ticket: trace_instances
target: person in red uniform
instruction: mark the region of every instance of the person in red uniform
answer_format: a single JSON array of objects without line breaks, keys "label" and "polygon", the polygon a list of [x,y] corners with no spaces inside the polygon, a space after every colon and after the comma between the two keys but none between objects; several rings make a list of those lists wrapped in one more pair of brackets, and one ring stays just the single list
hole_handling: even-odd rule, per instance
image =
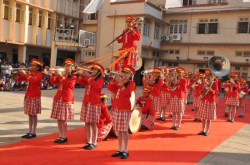
[{"label": "person in red uniform", "polygon": [[34,58],[31,62],[30,72],[26,74],[24,70],[20,71],[18,76],[16,77],[17,81],[25,81],[28,83],[24,99],[24,113],[29,116],[29,132],[26,134],[21,137],[23,138],[29,139],[31,138],[35,138],[36,136],[36,131],[38,119],[37,114],[41,114],[41,89],[40,89],[42,78],[42,73],[44,63],[41,62],[35,59]]},{"label": "person in red uniform", "polygon": [[112,125],[112,120],[107,106],[107,102],[108,98],[107,99],[107,94],[102,94],[101,93],[100,98],[102,102],[101,109],[101,114],[98,124],[97,122],[98,133],[97,142],[99,142],[103,140],[104,141],[108,140],[107,139],[107,136],[109,133],[111,129],[113,124]]},{"label": "person in red uniform", "polygon": [[169,76],[169,68],[167,65],[164,69],[164,77],[163,84],[161,88],[161,109],[159,118],[155,119],[158,120],[166,121],[165,120],[166,111],[169,111],[170,94],[170,93],[169,89],[167,85],[167,80]]},{"label": "person in red uniform", "polygon": [[119,38],[116,38],[116,40],[118,43],[122,43],[122,49],[134,48],[135,53],[131,54],[132,56],[131,60],[129,63],[129,58],[126,58],[124,64],[124,66],[127,65],[135,66],[137,61],[137,46],[136,41],[139,41],[141,39],[140,32],[135,26],[134,28],[134,23],[136,20],[135,18],[130,15],[127,15],[126,18],[127,28],[122,31],[124,32],[129,29],[129,31],[124,34],[124,35]]},{"label": "person in red uniform", "polygon": [[216,118],[216,100],[218,93],[218,86],[217,81],[215,81],[212,79],[213,75],[211,71],[207,69],[206,68],[205,73],[206,78],[204,82],[203,84],[202,82],[202,87],[201,103],[199,111],[199,116],[202,120],[202,131],[197,135],[204,135],[208,137],[211,124],[211,120],[215,120]]},{"label": "person in red uniform", "polygon": [[189,82],[188,89],[188,93],[187,104],[192,104],[193,103],[192,98],[192,91],[191,86],[194,82],[193,74],[190,72],[188,72],[188,78]]},{"label": "person in red uniform", "polygon": [[226,97],[226,106],[228,106],[229,107],[228,122],[234,122],[235,115],[236,113],[236,109],[239,105],[239,99],[240,87],[240,83],[237,81],[238,73],[234,72],[230,72],[229,77],[230,75],[230,80],[225,83],[224,87],[229,89]]},{"label": "person in red uniform", "polygon": [[239,104],[239,112],[240,110],[239,114],[241,114],[237,117],[242,118],[244,118],[244,116],[246,108],[247,97],[249,90],[249,88],[246,83],[246,79],[242,78],[240,78],[239,81],[240,81],[240,85],[241,97],[239,100],[240,101]]},{"label": "person in red uniform", "polygon": [[152,100],[149,96],[151,91],[150,92],[150,88],[146,87],[143,87],[142,92],[142,96],[138,98],[136,104],[139,104],[140,109],[141,107],[142,113],[142,124],[141,128],[146,129],[150,129],[151,125],[152,121],[153,123],[154,117],[154,112],[152,110]]},{"label": "person in red uniform", "polygon": [[201,91],[203,83],[204,83],[204,79],[205,75],[204,73],[200,73],[200,72],[196,75],[198,75],[198,79],[197,80],[193,86],[194,91],[194,95],[193,100],[194,98],[194,103],[193,105],[195,109],[195,116],[194,121],[200,121],[201,123],[201,119],[199,118],[198,117],[199,110],[200,104]]},{"label": "person in red uniform", "polygon": [[100,96],[104,83],[104,79],[102,76],[104,72],[104,68],[101,64],[97,63],[94,63],[92,67],[92,75],[85,71],[80,71],[80,75],[78,79],[78,83],[85,86],[85,93],[82,104],[80,120],[85,123],[85,128],[88,142],[87,142],[85,146],[83,146],[83,149],[91,150],[96,148],[97,147],[97,143],[98,129],[96,123],[98,123],[100,118],[101,112],[102,100],[101,102]]},{"label": "person in red uniform", "polygon": [[64,73],[63,75],[61,71],[56,71],[54,75],[53,73],[50,78],[50,82],[53,84],[57,84],[58,85],[58,89],[56,95],[54,96],[52,109],[51,116],[52,119],[56,119],[57,121],[59,133],[59,137],[53,141],[56,143],[64,143],[68,141],[67,136],[67,120],[73,120],[74,118],[74,96],[73,92],[75,88],[75,85],[77,81],[77,77],[74,75],[76,64],[74,60],[68,58],[68,59],[65,60],[64,65]]},{"label": "person in red uniform", "polygon": [[[136,73],[133,67],[131,66],[125,66],[123,69],[122,73],[119,77],[117,74],[115,81],[111,81],[108,86],[108,90],[115,93],[115,96],[113,100],[112,107],[112,112],[113,126],[114,130],[118,132],[118,134],[119,150],[113,154],[112,153],[112,157],[116,157],[121,156],[122,159],[126,159],[129,155],[128,150],[129,134],[128,132],[130,119],[131,117],[131,100],[130,102],[131,93],[135,91],[136,90],[136,86],[134,81],[132,81],[132,77]],[[123,151],[122,143],[124,140],[124,149]]]},{"label": "person in red uniform", "polygon": [[[153,73],[152,71],[153,77],[153,81],[145,82],[145,87],[149,87],[151,91],[150,95],[150,99],[151,98],[153,102],[152,105],[152,109],[154,113],[154,115],[155,117],[157,112],[161,112],[161,94],[162,82],[161,75],[162,69],[160,68],[154,68]],[[160,120],[159,117],[158,120]],[[154,124],[153,122],[152,124]]]},{"label": "person in red uniform", "polygon": [[171,92],[170,105],[170,112],[174,113],[173,114],[173,126],[170,128],[172,129],[179,130],[181,125],[182,117],[183,112],[184,114],[185,106],[185,101],[187,82],[183,75],[185,71],[185,69],[181,67],[179,67],[176,69],[178,80],[172,83],[176,86],[176,89],[173,89]]},{"label": "person in red uniform", "polygon": [[188,102],[187,103],[188,98],[188,94],[190,83],[190,82],[188,78],[188,74],[186,73],[184,73],[183,76],[186,80],[187,81],[186,86],[186,91],[185,102],[185,106]]}]

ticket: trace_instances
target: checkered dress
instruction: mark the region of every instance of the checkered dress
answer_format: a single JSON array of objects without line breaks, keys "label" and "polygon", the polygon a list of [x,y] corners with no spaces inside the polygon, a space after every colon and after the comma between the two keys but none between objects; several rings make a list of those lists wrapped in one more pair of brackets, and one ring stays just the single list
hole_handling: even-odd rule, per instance
[{"label": "checkered dress", "polygon": [[102,141],[105,137],[106,139],[106,137],[109,133],[111,129],[113,124],[112,123],[108,123],[110,124],[105,125],[101,128],[98,130],[98,134],[97,141],[98,142]]},{"label": "checkered dress", "polygon": [[201,101],[201,105],[199,111],[199,116],[201,119],[210,120],[215,120],[216,118],[216,102],[212,102],[212,103],[206,100],[205,101]]},{"label": "checkered dress", "polygon": [[91,105],[89,102],[85,104],[82,104],[80,119],[82,122],[91,123],[98,123],[100,118],[101,112],[101,105],[95,106]]},{"label": "checkered dress", "polygon": [[227,97],[226,100],[226,105],[229,106],[239,106],[239,99],[237,98]]},{"label": "checkered dress", "polygon": [[111,112],[113,112],[112,115],[113,123],[113,127],[115,131],[124,131],[122,132],[128,131],[129,127],[130,120],[131,116],[131,111],[120,111],[116,108]]},{"label": "checkered dress", "polygon": [[183,97],[182,99],[177,97],[178,96],[174,96],[174,98],[171,98],[170,101],[170,112],[180,113],[184,113],[185,107],[185,100]]},{"label": "checkered dress", "polygon": [[41,98],[31,99],[30,99],[27,97],[25,97],[24,100],[24,114],[29,115],[34,115],[41,114]]},{"label": "checkered dress", "polygon": [[245,97],[241,99],[239,99],[239,107],[242,108],[246,108],[246,104],[247,98]]},{"label": "checkered dress", "polygon": [[161,107],[167,109],[168,110],[169,109],[170,97],[170,93],[164,92],[162,90],[161,95]]},{"label": "checkered dress", "polygon": [[151,122],[155,121],[154,120],[154,116],[150,116],[150,114],[147,118],[147,114],[143,114],[142,117],[142,125],[143,125],[149,129],[150,129],[151,125]]},{"label": "checkered dress", "polygon": [[51,117],[52,119],[63,120],[73,120],[74,118],[74,104],[70,103],[64,103],[62,102],[62,98],[61,96],[58,100],[53,102],[52,112],[51,113]]},{"label": "checkered dress", "polygon": [[150,97],[152,100],[152,109],[154,113],[162,111],[161,110],[161,97],[157,97],[150,95]]},{"label": "checkered dress", "polygon": [[200,104],[200,97],[195,97],[194,95],[193,100],[193,107],[198,108],[199,108]]}]

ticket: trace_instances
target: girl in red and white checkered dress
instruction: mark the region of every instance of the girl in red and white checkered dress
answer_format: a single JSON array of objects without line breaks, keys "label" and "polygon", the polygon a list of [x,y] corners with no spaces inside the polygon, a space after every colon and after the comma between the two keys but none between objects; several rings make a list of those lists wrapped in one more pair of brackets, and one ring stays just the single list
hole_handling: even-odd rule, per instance
[{"label": "girl in red and white checkered dress", "polygon": [[189,82],[188,91],[187,104],[192,104],[193,102],[193,91],[191,87],[191,86],[194,82],[193,74],[190,72],[188,72],[188,78]]},{"label": "girl in red and white checkered dress", "polygon": [[197,135],[203,135],[207,136],[209,135],[209,131],[211,124],[211,120],[215,120],[216,118],[216,100],[218,93],[218,86],[217,82],[212,79],[213,76],[211,71],[207,69],[205,71],[206,80],[202,83],[202,87],[201,92],[202,93],[201,98],[201,102],[199,112],[199,116],[202,120],[202,131]]},{"label": "girl in red and white checkered dress", "polygon": [[242,118],[244,118],[244,116],[246,108],[247,96],[249,92],[249,88],[246,83],[246,79],[242,78],[239,79],[241,88],[240,90],[242,91],[242,95],[240,99],[238,100],[240,101],[239,104],[240,115],[237,117]]},{"label": "girl in red and white checkered dress", "polygon": [[153,123],[154,117],[154,112],[152,110],[152,100],[149,96],[151,91],[150,92],[150,88],[146,87],[143,87],[142,92],[142,96],[138,98],[136,104],[139,104],[140,109],[141,107],[142,115],[142,127],[140,128],[146,129],[150,129],[151,125],[152,121]]},{"label": "girl in red and white checkered dress", "polygon": [[155,120],[160,120],[165,121],[165,117],[166,111],[169,111],[170,94],[170,92],[167,85],[167,81],[169,72],[169,67],[165,67],[164,70],[164,77],[163,84],[161,90],[161,106],[160,117]]},{"label": "girl in red and white checkered dress", "polygon": [[197,74],[198,76],[197,82],[196,80],[195,84],[193,84],[194,94],[194,105],[193,105],[195,109],[195,116],[194,121],[200,121],[201,123],[201,119],[197,117],[199,116],[198,115],[200,106],[201,101],[200,103],[201,91],[202,87],[202,83],[204,83],[204,80],[205,74],[203,73],[198,72]]},{"label": "girl in red and white checkered dress", "polygon": [[78,78],[74,75],[76,63],[71,59],[66,59],[64,63],[65,74],[62,75],[61,71],[56,71],[54,75],[53,73],[50,78],[50,82],[53,84],[58,84],[58,89],[56,95],[54,96],[52,109],[51,118],[57,120],[58,127],[59,133],[59,137],[53,141],[56,143],[64,143],[68,141],[67,136],[67,120],[73,120],[74,118],[74,97],[73,93],[77,79]]},{"label": "girl in red and white checkered dress", "polygon": [[183,78],[183,75],[185,71],[185,69],[181,67],[178,67],[176,70],[178,79],[176,82],[172,82],[176,87],[176,89],[172,89],[171,93],[170,104],[170,112],[174,113],[173,114],[173,127],[172,125],[171,129],[179,130],[181,125],[182,117],[183,114],[185,109],[185,105],[186,89],[186,84],[187,82],[185,78]]},{"label": "girl in red and white checkered dress", "polygon": [[45,64],[35,59],[33,59],[30,66],[31,66],[30,71],[30,72],[26,74],[24,70],[20,70],[17,77],[16,76],[17,81],[26,81],[28,84],[25,94],[24,103],[24,113],[29,116],[29,132],[21,137],[24,138],[28,139],[32,138],[35,138],[36,136],[37,120],[38,122],[37,114],[41,114],[41,91],[40,87],[42,79],[42,67]]},{"label": "girl in red and white checkered dress", "polygon": [[160,74],[161,76],[162,69],[160,68],[154,68],[153,73],[152,71],[153,77],[153,79],[149,81],[146,80],[144,84],[145,87],[150,87],[151,92],[150,97],[151,98],[153,102],[152,105],[152,109],[154,113],[154,117],[155,117],[157,112],[161,112],[161,92],[162,84],[162,80]]},{"label": "girl in red and white checkered dress", "polygon": [[108,101],[107,94],[102,94],[101,93],[100,98],[102,101],[101,110],[101,114],[98,124],[97,122],[98,132],[98,136],[97,141],[99,142],[103,140],[104,141],[108,140],[107,139],[107,136],[109,133],[111,129],[113,124],[112,125],[112,120],[108,109],[106,103],[107,105],[107,99]]},{"label": "girl in red and white checkered dress", "polygon": [[[112,157],[116,157],[121,156],[122,159],[126,159],[129,155],[128,150],[129,134],[128,132],[130,119],[131,117],[131,100],[130,102],[131,93],[135,91],[136,87],[135,82],[131,80],[135,72],[134,68],[130,66],[125,66],[123,69],[122,74],[121,76],[117,75],[115,79],[110,82],[108,86],[108,90],[114,93],[115,93],[115,95],[113,99],[112,108],[112,114],[113,124],[114,130],[118,132],[119,149],[116,153],[112,154]],[[122,145],[122,143],[124,140],[124,149]]]},{"label": "girl in red and white checkered dress", "polygon": [[82,73],[81,74],[78,79],[78,83],[81,85],[85,85],[85,93],[82,105],[80,120],[85,123],[85,129],[88,141],[84,147],[83,145],[83,149],[91,150],[97,147],[97,143],[98,129],[96,123],[98,123],[100,118],[101,112],[102,100],[101,102],[100,96],[104,83],[104,79],[102,76],[104,72],[104,67],[99,63],[94,63],[91,69],[92,70],[92,74],[91,75],[87,72],[82,70],[80,73]]},{"label": "girl in red and white checkered dress", "polygon": [[228,118],[227,122],[231,122],[234,123],[235,113],[236,115],[236,109],[239,105],[239,99],[240,87],[240,83],[236,81],[238,74],[239,73],[233,72],[229,73],[230,79],[224,86],[226,88],[228,88],[228,92],[226,98],[226,106],[230,107],[229,108],[229,111]]}]

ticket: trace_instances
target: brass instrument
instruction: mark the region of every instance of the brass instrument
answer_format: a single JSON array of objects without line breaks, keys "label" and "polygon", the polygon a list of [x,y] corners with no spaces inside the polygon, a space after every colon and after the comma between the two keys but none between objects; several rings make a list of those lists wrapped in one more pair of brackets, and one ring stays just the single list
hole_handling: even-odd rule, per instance
[{"label": "brass instrument", "polygon": [[108,68],[106,69],[105,70],[104,74],[111,77],[111,78],[116,79],[114,78],[118,75],[121,75],[121,72],[117,72],[111,71],[112,70]]},{"label": "brass instrument", "polygon": [[24,72],[29,72],[30,68],[10,68],[6,67],[6,69],[5,67],[6,71],[11,71],[12,74],[18,74],[19,71],[24,70],[26,71]]},{"label": "brass instrument", "polygon": [[213,75],[212,79],[211,80],[210,84],[208,84],[208,80],[206,78],[205,80],[206,84],[204,88],[202,89],[201,94],[201,98],[202,98],[208,94],[208,93],[211,89],[212,85],[213,85],[215,76]]},{"label": "brass instrument", "polygon": [[66,70],[63,68],[49,68],[49,71],[57,71],[64,72]]},{"label": "brass instrument", "polygon": [[147,76],[149,74],[153,72],[153,69],[149,69],[147,70],[141,71],[141,73],[143,76]]},{"label": "brass instrument", "polygon": [[136,70],[136,71],[140,69],[142,66],[142,62],[143,64],[142,58],[139,56],[137,56],[137,58],[136,65],[132,67]]},{"label": "brass instrument", "polygon": [[92,73],[94,71],[80,67],[77,67],[77,70],[80,70]]},{"label": "brass instrument", "polygon": [[167,80],[167,85],[168,87],[171,91],[175,91],[177,87],[178,80],[178,76],[176,72],[174,74],[171,72],[170,71],[169,76]]}]

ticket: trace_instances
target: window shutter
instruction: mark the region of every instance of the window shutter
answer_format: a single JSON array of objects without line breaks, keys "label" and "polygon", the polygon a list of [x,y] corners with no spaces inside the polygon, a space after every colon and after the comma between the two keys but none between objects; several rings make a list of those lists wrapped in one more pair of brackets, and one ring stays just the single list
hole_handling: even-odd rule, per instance
[{"label": "window shutter", "polygon": [[209,23],[206,23],[205,30],[205,34],[208,34],[209,32]]},{"label": "window shutter", "polygon": [[54,30],[54,29],[55,25],[54,27],[55,22],[53,18],[51,18],[50,29],[53,30]]},{"label": "window shutter", "polygon": [[24,20],[25,16],[24,18],[25,12],[22,10],[21,9],[20,16],[20,23],[24,23],[25,22]]},{"label": "window shutter", "polygon": [[216,22],[217,33],[215,34],[218,34],[219,30],[218,22],[217,24]]},{"label": "window shutter", "polygon": [[41,28],[45,28],[45,16],[42,16],[41,27]]},{"label": "window shutter", "polygon": [[199,33],[199,23],[197,23],[196,32],[198,35]]},{"label": "window shutter", "polygon": [[9,20],[13,20],[13,7],[9,7],[9,18],[8,16]]},{"label": "window shutter", "polygon": [[38,16],[36,14],[32,14],[32,25],[35,26],[37,25],[36,20],[37,20],[36,16]]},{"label": "window shutter", "polygon": [[237,22],[237,26],[236,33],[239,33],[239,22]]}]

